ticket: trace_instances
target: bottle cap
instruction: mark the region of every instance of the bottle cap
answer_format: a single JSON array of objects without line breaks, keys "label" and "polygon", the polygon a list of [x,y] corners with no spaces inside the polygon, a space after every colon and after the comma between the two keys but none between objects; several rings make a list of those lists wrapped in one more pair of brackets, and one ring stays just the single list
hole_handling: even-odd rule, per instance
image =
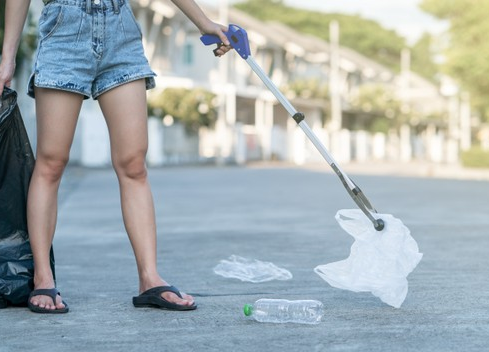
[{"label": "bottle cap", "polygon": [[252,314],[253,310],[253,306],[250,304],[246,304],[243,309],[245,316],[250,316]]}]

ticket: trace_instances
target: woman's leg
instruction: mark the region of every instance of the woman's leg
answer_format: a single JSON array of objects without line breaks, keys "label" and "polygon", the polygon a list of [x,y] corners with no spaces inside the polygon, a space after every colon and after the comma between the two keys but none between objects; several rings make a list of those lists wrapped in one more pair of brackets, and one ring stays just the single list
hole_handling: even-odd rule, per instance
[{"label": "woman's leg", "polygon": [[[57,204],[58,190],[62,174],[67,163],[78,117],[83,99],[82,95],[58,90],[35,88],[37,124],[37,137],[36,160],[35,166],[30,183],[28,195],[27,210],[29,237],[34,259],[34,283],[35,289],[45,289],[55,287],[50,265],[50,250],[54,235],[57,219]],[[54,304],[49,296],[35,296],[30,300],[33,304],[46,309],[64,308],[60,296]]]},{"label": "woman's leg", "polygon": [[[115,88],[101,95],[98,99],[109,128],[112,162],[119,181],[122,211],[125,227],[135,254],[139,277],[139,291],[143,292],[156,286],[169,285],[158,275],[156,260],[156,230],[153,200],[148,180],[145,159],[148,145],[146,91],[144,80],[138,80]],[[194,300],[191,296],[183,294],[183,299],[170,292],[165,292],[161,296],[171,302],[182,305],[192,305]]]}]

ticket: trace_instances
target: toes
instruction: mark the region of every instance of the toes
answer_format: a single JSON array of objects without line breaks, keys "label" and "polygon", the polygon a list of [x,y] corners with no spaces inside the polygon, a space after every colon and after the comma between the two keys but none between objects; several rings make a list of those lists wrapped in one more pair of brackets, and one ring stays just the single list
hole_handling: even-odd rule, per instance
[{"label": "toes", "polygon": [[182,292],[181,295],[182,295],[182,299],[185,303],[186,301],[188,305],[192,305],[194,302],[194,298],[190,295],[186,294]]},{"label": "toes", "polygon": [[61,309],[65,308],[65,306],[62,302],[61,297],[58,296],[56,299],[56,302],[53,302],[51,298],[46,296],[45,297],[41,296],[41,298],[33,298],[31,301],[32,304],[42,309],[48,309],[50,310]]},{"label": "toes", "polygon": [[192,304],[194,303],[194,299],[193,296],[183,293],[181,293],[184,300],[188,301],[188,303],[189,301],[191,305]]},{"label": "toes", "polygon": [[170,292],[166,292],[162,294],[163,298],[168,301],[175,304],[189,306],[193,304],[194,302],[193,297],[182,293],[182,298],[179,297],[175,294]]},{"label": "toes", "polygon": [[61,309],[65,308],[65,306],[62,301],[61,297],[58,295],[56,298],[56,302],[52,302],[56,304],[53,305],[53,309]]}]

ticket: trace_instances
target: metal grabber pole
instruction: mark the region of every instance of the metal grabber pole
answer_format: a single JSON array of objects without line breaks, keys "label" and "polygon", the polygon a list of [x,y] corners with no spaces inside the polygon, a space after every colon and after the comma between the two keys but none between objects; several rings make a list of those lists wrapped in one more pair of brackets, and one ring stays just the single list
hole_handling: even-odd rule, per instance
[{"label": "metal grabber pole", "polygon": [[[283,106],[328,163],[340,179],[346,190],[357,205],[373,224],[375,229],[379,231],[383,230],[385,225],[383,220],[374,216],[377,212],[358,186],[341,169],[322,143],[306,123],[304,114],[297,111],[256,62],[251,55],[246,31],[242,28],[234,24],[230,24],[226,35],[232,46],[236,51],[246,62]],[[217,44],[219,48],[223,44],[219,37],[212,35],[203,35],[200,40],[206,45]]]}]

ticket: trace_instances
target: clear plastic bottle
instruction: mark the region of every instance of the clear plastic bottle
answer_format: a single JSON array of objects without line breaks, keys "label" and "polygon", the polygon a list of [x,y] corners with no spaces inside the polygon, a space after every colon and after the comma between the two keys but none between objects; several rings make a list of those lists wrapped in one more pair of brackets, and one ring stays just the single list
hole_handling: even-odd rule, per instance
[{"label": "clear plastic bottle", "polygon": [[282,299],[259,299],[253,304],[246,304],[244,307],[244,314],[251,317],[260,322],[283,323],[317,324],[321,321],[324,311],[323,305],[321,302],[314,300],[297,300],[293,301]]}]

